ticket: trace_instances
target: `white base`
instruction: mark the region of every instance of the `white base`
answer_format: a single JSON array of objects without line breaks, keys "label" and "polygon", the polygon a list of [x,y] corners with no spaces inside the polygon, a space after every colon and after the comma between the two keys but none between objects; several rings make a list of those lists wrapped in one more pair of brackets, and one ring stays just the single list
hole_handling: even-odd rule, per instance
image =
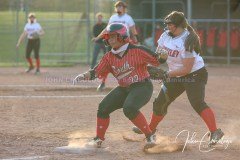
[{"label": "white base", "polygon": [[107,152],[109,151],[109,147],[105,147],[97,148],[86,146],[63,146],[61,147],[56,147],[54,150],[54,152],[65,153],[76,154],[87,155],[96,154],[98,152]]}]

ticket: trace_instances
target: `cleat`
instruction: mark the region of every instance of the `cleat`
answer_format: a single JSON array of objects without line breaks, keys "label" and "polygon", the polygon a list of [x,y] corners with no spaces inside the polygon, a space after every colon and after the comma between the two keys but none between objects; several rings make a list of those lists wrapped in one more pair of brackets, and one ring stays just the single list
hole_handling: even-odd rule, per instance
[{"label": "cleat", "polygon": [[105,83],[101,83],[97,88],[98,93],[99,92],[102,92],[105,88]]},{"label": "cleat", "polygon": [[156,144],[156,136],[153,132],[152,134],[146,137],[146,143],[144,147],[144,150],[154,147]]},{"label": "cleat", "polygon": [[36,76],[38,74],[40,74],[40,69],[38,67],[35,72]]},{"label": "cleat", "polygon": [[28,73],[35,68],[32,66],[31,66],[24,72]]},{"label": "cleat", "polygon": [[[138,127],[134,126],[133,125],[132,130],[133,132],[139,134],[144,134],[142,132]],[[157,130],[156,129],[151,132],[154,134],[155,134]]]},{"label": "cleat", "polygon": [[133,132],[139,134],[144,134],[142,132],[138,127],[134,126],[133,125],[132,130]]},{"label": "cleat", "polygon": [[102,145],[103,140],[102,140],[98,137],[93,138],[89,143],[88,141],[87,145],[88,147],[99,148],[101,148],[101,143]]},{"label": "cleat", "polygon": [[216,131],[210,133],[210,141],[208,145],[210,146],[208,147],[214,146],[212,145],[216,145],[216,144],[224,135],[224,134],[221,129],[217,129]]}]

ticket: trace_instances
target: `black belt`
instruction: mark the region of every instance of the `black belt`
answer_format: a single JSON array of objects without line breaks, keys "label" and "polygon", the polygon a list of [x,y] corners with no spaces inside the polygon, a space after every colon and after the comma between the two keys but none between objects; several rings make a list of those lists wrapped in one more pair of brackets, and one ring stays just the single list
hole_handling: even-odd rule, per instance
[{"label": "black belt", "polygon": [[141,81],[138,82],[150,82],[151,81],[150,78],[146,78]]}]

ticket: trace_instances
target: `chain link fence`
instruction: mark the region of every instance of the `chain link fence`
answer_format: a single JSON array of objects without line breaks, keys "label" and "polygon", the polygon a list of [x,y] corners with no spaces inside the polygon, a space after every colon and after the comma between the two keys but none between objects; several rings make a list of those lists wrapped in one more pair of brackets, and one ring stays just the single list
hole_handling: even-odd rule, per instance
[{"label": "chain link fence", "polygon": [[[73,0],[69,1],[65,0],[54,0],[50,1],[44,0],[10,0],[3,3],[6,5],[0,13],[0,40],[1,44],[0,53],[0,63],[20,64],[25,61],[25,51],[26,41],[21,45],[19,49],[15,47],[18,39],[22,32],[24,27],[27,22],[27,17],[28,13],[33,12],[36,14],[37,21],[39,22],[46,34],[41,39],[41,43],[40,54],[42,63],[48,65],[60,63],[89,63],[91,58],[92,48],[92,44],[91,40],[92,36],[92,28],[95,22],[95,13],[102,10],[106,22],[113,12],[113,1],[101,0],[96,3],[94,0]],[[109,8],[107,11],[104,7]]]},{"label": "chain link fence", "polygon": [[[102,12],[104,16],[104,21],[108,22],[109,17],[114,13],[114,5],[115,1],[111,0],[50,0],[0,0],[0,10],[0,64],[20,64],[25,62],[25,49],[26,41],[21,46],[18,51],[15,47],[18,39],[27,21],[27,16],[29,12],[36,12],[37,20],[44,29],[45,33],[41,40],[41,45],[40,54],[42,63],[49,65],[62,63],[66,64],[85,63],[89,64],[91,62],[93,42],[91,42],[92,34],[92,28],[95,23],[95,13]],[[127,1],[129,5],[128,10],[129,14],[134,18],[141,43],[146,45],[154,50],[155,45],[158,38],[163,31],[164,27],[163,20],[164,16],[173,10],[176,10],[184,12],[189,21],[199,34],[202,44],[203,52],[203,56],[208,62],[235,63],[239,63],[240,57],[240,16],[238,9],[236,13],[229,15],[227,10],[230,0],[211,0],[211,2],[206,0],[201,1],[187,0],[174,0],[170,1],[162,0],[143,0],[135,1]],[[230,54],[227,54],[229,49]],[[189,8],[189,2],[191,6]],[[213,34],[211,38],[210,34]]]}]

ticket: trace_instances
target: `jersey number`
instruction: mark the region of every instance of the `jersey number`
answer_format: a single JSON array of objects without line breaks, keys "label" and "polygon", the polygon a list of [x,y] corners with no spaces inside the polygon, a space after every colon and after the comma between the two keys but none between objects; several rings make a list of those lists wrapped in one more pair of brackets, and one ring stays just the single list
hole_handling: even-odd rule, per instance
[{"label": "jersey number", "polygon": [[138,82],[139,78],[138,79],[138,75],[134,75],[136,76],[129,77],[129,79],[132,83],[137,82]]}]

